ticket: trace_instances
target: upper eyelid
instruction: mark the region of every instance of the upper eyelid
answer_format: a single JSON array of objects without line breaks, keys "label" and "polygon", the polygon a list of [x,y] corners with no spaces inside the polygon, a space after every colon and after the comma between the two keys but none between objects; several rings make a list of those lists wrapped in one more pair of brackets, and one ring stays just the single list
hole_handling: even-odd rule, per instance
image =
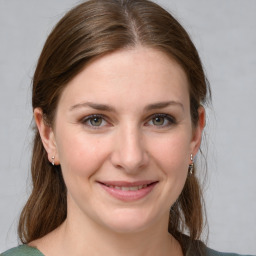
[{"label": "upper eyelid", "polygon": [[105,122],[107,118],[108,119],[105,115],[101,114],[90,114],[92,115],[85,116],[80,119],[82,121],[86,121],[90,119],[95,117],[99,117],[105,120]]},{"label": "upper eyelid", "polygon": [[166,118],[169,119],[167,118],[174,120],[172,121],[176,121],[176,118],[172,115],[164,113],[157,113],[150,115],[148,119],[150,120],[151,119],[157,117],[161,117]]}]

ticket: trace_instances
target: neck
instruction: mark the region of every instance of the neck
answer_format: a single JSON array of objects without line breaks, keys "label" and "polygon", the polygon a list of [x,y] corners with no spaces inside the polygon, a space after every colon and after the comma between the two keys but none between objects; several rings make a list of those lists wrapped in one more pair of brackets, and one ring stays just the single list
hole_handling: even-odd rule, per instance
[{"label": "neck", "polygon": [[182,251],[179,244],[168,232],[166,228],[159,224],[145,230],[139,231],[135,233],[118,233],[103,227],[95,227],[95,223],[77,223],[72,221],[72,219],[67,218],[60,228],[59,231],[60,244],[64,245],[62,255],[91,255],[95,256],[102,255],[120,256],[118,255],[126,256],[130,255],[137,256],[152,256],[159,255],[163,256],[182,255]]},{"label": "neck", "polygon": [[[59,255],[65,256],[71,255],[78,256],[83,255],[100,256],[102,255],[121,256],[153,256],[157,255],[166,256],[181,256],[183,255],[181,247],[175,238],[168,233],[168,222],[169,214],[168,212],[153,223],[142,225],[144,228],[138,228],[131,218],[130,230],[120,231],[118,233],[117,228],[107,226],[99,221],[95,215],[95,220],[86,215],[77,207],[68,207],[67,218],[62,225],[49,234],[42,238],[29,244],[38,248],[43,254],[52,256]],[[144,223],[140,221],[137,223]]]}]

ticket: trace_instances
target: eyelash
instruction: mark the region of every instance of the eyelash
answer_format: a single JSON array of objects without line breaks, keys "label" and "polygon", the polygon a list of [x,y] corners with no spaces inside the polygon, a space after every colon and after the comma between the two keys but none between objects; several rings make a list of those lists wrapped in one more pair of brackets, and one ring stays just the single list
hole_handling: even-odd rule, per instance
[{"label": "eyelash", "polygon": [[86,117],[81,120],[82,124],[89,127],[93,129],[100,129],[102,126],[103,125],[95,126],[91,124],[89,124],[89,122],[96,118],[101,118],[103,122],[106,122],[107,123],[106,119],[107,121],[107,119],[104,115],[100,114],[92,114],[94,115],[90,115]]},{"label": "eyelash", "polygon": [[[151,126],[147,124],[153,121],[153,119],[160,118],[164,118],[165,120],[164,119],[165,124],[167,121],[167,124],[161,125],[156,125],[152,124],[152,126],[154,126],[158,128],[159,129],[169,127],[177,123],[175,118],[174,117],[167,114],[159,113],[155,114],[154,114],[149,117],[147,122],[146,121],[146,126]],[[106,126],[103,124],[104,125],[100,124],[99,126],[94,126],[96,125],[89,124],[89,122],[96,118],[98,118],[102,119],[102,122],[108,123],[106,116],[105,116],[101,114],[92,114],[94,115],[90,115],[82,119],[81,122],[82,124],[89,127],[93,129],[99,129],[103,126]]]},{"label": "eyelash", "polygon": [[150,116],[149,121],[147,123],[151,121],[154,121],[152,120],[158,118],[162,118],[166,119],[163,121],[166,122],[167,120],[167,124],[164,125],[152,125],[157,127],[158,126],[159,129],[169,127],[177,123],[175,118],[173,116],[166,114],[162,113],[158,113],[156,114],[152,114],[154,115]]}]

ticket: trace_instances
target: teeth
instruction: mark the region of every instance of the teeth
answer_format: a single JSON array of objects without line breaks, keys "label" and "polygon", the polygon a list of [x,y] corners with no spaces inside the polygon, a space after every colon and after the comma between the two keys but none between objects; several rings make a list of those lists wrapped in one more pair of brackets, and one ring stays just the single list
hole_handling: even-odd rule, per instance
[{"label": "teeth", "polygon": [[120,186],[107,185],[108,187],[113,188],[118,190],[127,191],[135,191],[139,190],[143,188],[145,188],[148,186],[146,184],[142,185],[129,187],[123,187],[125,186],[120,187]]},{"label": "teeth", "polygon": [[134,191],[137,190],[138,190],[142,188],[142,184],[141,186],[137,186],[131,187],[128,189]]}]

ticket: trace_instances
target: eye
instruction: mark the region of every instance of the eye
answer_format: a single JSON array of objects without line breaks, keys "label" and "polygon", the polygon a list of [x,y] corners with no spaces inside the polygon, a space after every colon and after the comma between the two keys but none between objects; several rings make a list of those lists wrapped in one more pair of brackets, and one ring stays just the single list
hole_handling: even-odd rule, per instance
[{"label": "eye", "polygon": [[94,118],[90,118],[89,121],[90,125],[95,126],[100,126],[102,124],[103,120],[101,117],[92,117]]},{"label": "eye", "polygon": [[101,115],[92,115],[85,117],[82,121],[83,124],[87,126],[95,129],[105,126],[107,123],[103,116]]},{"label": "eye", "polygon": [[155,115],[151,116],[151,118],[147,123],[147,125],[154,126],[161,128],[170,126],[176,123],[176,122],[175,118],[167,114],[154,114]]},{"label": "eye", "polygon": [[165,121],[166,121],[165,118],[160,116],[161,117],[156,117],[152,119],[153,124],[158,126],[159,125],[164,125]]}]

